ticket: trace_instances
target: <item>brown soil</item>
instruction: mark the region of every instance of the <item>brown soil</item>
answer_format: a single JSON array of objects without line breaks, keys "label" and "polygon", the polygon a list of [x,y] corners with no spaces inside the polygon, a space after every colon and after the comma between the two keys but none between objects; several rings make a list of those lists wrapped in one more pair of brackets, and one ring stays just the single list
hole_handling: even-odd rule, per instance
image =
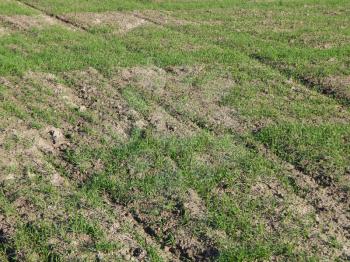
[{"label": "brown soil", "polygon": [[[151,244],[159,250],[161,255],[165,260],[174,261],[178,261],[178,259],[168,250],[161,247],[157,243],[153,237],[148,234],[144,229],[142,224],[140,224],[128,210],[126,207],[110,202],[106,196],[106,203],[112,207],[113,211],[116,215],[120,217],[120,221],[114,221],[113,225],[110,228],[119,230],[123,224],[130,228],[130,230],[135,230],[139,235],[145,239],[148,244]],[[134,244],[129,246],[133,247],[121,252],[122,255],[125,256],[125,253],[130,255],[130,256],[134,257],[138,260],[144,260],[146,253],[147,255],[146,251],[141,248],[138,244],[134,243]],[[116,236],[122,238],[124,236]],[[120,241],[123,242],[125,241]]]},{"label": "brown soil", "polygon": [[184,200],[184,208],[189,214],[193,219],[201,219],[205,217],[206,213],[206,208],[201,197],[197,194],[197,192],[191,189],[187,192],[187,193]]},{"label": "brown soil", "polygon": [[68,14],[64,15],[64,18],[69,20],[76,24],[83,26],[85,28],[91,28],[101,26],[106,26],[110,27],[115,30],[116,33],[125,33],[134,29],[141,26],[147,25],[149,22],[141,18],[137,17],[130,13],[116,12],[106,12],[102,13],[82,13]]},{"label": "brown soil", "polygon": [[[188,198],[186,200],[171,196],[164,198],[158,198],[151,201],[143,202],[138,202],[133,205],[135,210],[133,214],[135,220],[143,225],[145,231],[151,236],[161,240],[160,241],[165,250],[170,251],[174,256],[180,260],[203,261],[210,261],[215,258],[219,254],[217,249],[215,248],[216,244],[212,242],[209,236],[196,236],[191,229],[191,223],[197,219],[202,218],[205,213],[205,208],[198,196],[195,192],[190,190],[184,198],[192,196],[193,203],[192,204]],[[185,212],[189,212],[192,219],[188,226],[180,225]],[[162,208],[165,206],[161,204],[165,202],[173,207],[171,210]],[[150,211],[159,211],[159,216],[154,216]]]},{"label": "brown soil", "polygon": [[13,28],[21,30],[27,30],[31,28],[37,28],[42,29],[49,26],[57,25],[61,24],[58,20],[49,16],[41,14],[42,15],[30,16],[22,15],[4,16],[0,16],[0,21],[1,21],[6,24]]},{"label": "brown soil", "polygon": [[338,102],[345,106],[345,111],[347,106],[350,102],[350,80],[349,76],[344,75],[340,76],[332,76],[320,78],[313,76],[305,76],[300,78],[301,82],[308,86],[316,88],[323,94],[338,99]]},{"label": "brown soil", "polygon": [[[303,227],[312,225],[312,229],[308,229],[313,232],[312,241],[305,242],[305,239],[301,238],[293,244],[302,251],[310,252],[316,248],[320,251],[319,252],[330,254],[333,250],[330,246],[323,242],[318,236],[321,232],[317,224],[313,223],[312,216],[315,211],[312,205],[292,192],[287,190],[278,180],[270,178],[266,178],[265,181],[257,181],[253,186],[251,190],[251,195],[253,199],[259,199],[259,202],[265,203],[266,210],[263,211],[256,217],[261,216],[257,221],[264,221],[265,228],[272,234],[286,234],[285,238],[288,239],[288,234],[291,234],[291,232],[296,231]],[[268,203],[270,203],[270,208]]]},{"label": "brown soil", "polygon": [[9,30],[4,27],[3,28],[0,24],[0,37],[5,36],[9,33]]},{"label": "brown soil", "polygon": [[134,12],[133,14],[138,17],[146,20],[158,25],[169,26],[178,26],[191,25],[195,25],[198,23],[191,21],[177,18],[173,16],[172,17],[172,12],[168,11],[144,10],[146,11],[144,11]]},{"label": "brown soil", "polygon": [[[121,87],[115,87],[114,83],[110,84],[107,80],[94,69],[90,69],[86,71],[78,71],[64,74],[65,79],[69,81],[73,82],[73,87],[75,91],[75,96],[79,97],[83,105],[90,110],[94,111],[102,121],[111,127],[113,132],[116,132],[121,138],[126,139],[130,136],[132,129],[137,128],[144,129],[148,127],[152,128],[154,132],[162,136],[175,135],[189,135],[196,129],[185,123],[180,121],[169,114],[161,107],[155,104],[150,104],[149,112],[147,116],[141,114],[129,106],[121,95]],[[119,83],[127,84],[131,83],[126,74],[119,79]]]},{"label": "brown soil", "polygon": [[189,121],[193,124],[202,128],[214,129],[217,133],[222,129],[230,129],[234,131],[242,132],[244,125],[242,121],[236,116],[238,114],[233,109],[220,105],[220,100],[234,84],[234,81],[229,78],[219,77],[200,86],[189,84],[186,80],[196,77],[201,71],[200,67],[170,67],[165,70],[154,67],[142,68],[137,66],[136,68],[126,69],[119,72],[111,82],[119,88],[131,83],[142,93],[148,97],[156,100],[159,105],[166,109],[166,111],[174,117]]},{"label": "brown soil", "polygon": [[106,79],[94,69],[91,68],[85,71],[78,71],[67,73],[63,76],[66,80],[72,83],[72,87],[75,93],[75,95],[81,99],[83,106],[92,111],[93,111],[106,128],[110,128],[123,139],[128,139],[133,128],[145,128],[148,124],[142,115],[130,107],[127,103],[121,96],[119,92],[111,87],[106,81]]},{"label": "brown soil", "polygon": [[177,135],[178,136],[185,137],[191,135],[193,135],[196,129],[194,126],[187,126],[182,122],[172,116],[168,113],[167,113],[165,109],[159,106],[154,106],[154,110],[150,113],[148,120],[153,129],[155,134],[161,136]]},{"label": "brown soil", "polygon": [[350,76],[333,76],[325,78],[321,81],[323,86],[325,86],[328,91],[328,92],[336,94],[337,97],[347,99],[345,100],[350,101]]},{"label": "brown soil", "polygon": [[14,174],[19,172],[25,175],[28,168],[32,167],[41,171],[44,167],[43,156],[43,152],[52,152],[54,149],[52,144],[41,136],[39,131],[29,127],[20,120],[9,119],[13,124],[8,125],[5,129],[1,131],[0,136],[1,145],[0,148],[0,165],[3,171],[0,179],[3,181],[9,179],[11,180],[16,179],[15,175],[9,170],[15,170]]}]

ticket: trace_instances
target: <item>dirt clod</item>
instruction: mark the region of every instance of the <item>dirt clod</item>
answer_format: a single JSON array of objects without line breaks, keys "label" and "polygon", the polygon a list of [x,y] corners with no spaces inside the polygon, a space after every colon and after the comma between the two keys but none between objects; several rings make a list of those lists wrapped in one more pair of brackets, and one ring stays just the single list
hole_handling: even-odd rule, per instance
[{"label": "dirt clod", "polygon": [[52,141],[57,147],[57,145],[62,143],[64,139],[64,137],[60,130],[56,128],[52,127],[52,129],[51,127],[49,133],[51,136]]}]

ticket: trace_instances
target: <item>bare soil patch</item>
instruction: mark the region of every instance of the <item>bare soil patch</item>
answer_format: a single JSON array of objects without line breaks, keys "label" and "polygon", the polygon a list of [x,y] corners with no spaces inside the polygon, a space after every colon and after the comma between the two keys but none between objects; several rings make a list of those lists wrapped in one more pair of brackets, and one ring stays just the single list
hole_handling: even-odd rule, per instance
[{"label": "bare soil patch", "polygon": [[56,25],[62,24],[56,19],[46,15],[42,14],[40,15],[32,16],[22,15],[4,16],[0,16],[0,21],[1,21],[6,24],[13,28],[21,30],[27,30],[33,28],[43,29],[43,28]]},{"label": "bare soil patch", "polygon": [[[332,255],[333,249],[331,246],[324,242],[320,235],[322,232],[317,223],[314,222],[313,217],[315,210],[313,206],[305,200],[287,189],[277,179],[267,178],[266,179],[258,181],[251,188],[251,195],[253,199],[258,199],[263,202],[266,209],[257,216],[262,216],[256,221],[264,221],[265,227],[271,234],[286,234],[286,240],[291,232],[299,230],[302,227],[307,227],[311,226],[312,235],[309,237],[313,240],[305,242],[304,238],[297,239],[297,243],[294,243],[299,250],[305,252],[312,252],[313,249],[317,248],[322,256],[328,256]],[[269,207],[268,203],[272,203],[273,207]]]},{"label": "bare soil patch", "polygon": [[83,13],[67,14],[63,17],[73,22],[76,24],[81,25],[85,28],[90,28],[102,26],[107,26],[112,28],[115,33],[125,33],[134,29],[138,27],[143,26],[150,23],[144,19],[135,16],[131,13],[115,12],[106,12],[102,13]]},{"label": "bare soil patch", "polygon": [[223,128],[241,132],[244,128],[244,124],[236,115],[238,114],[231,108],[220,105],[221,99],[234,84],[232,79],[224,77],[219,77],[197,86],[191,83],[191,78],[197,77],[201,72],[201,67],[171,67],[164,69],[153,67],[136,67],[119,71],[112,81],[116,86],[123,86],[130,84],[134,86],[142,93],[162,106],[171,114],[184,120],[189,120],[193,122],[198,126],[202,128],[207,128],[218,131]]},{"label": "bare soil patch", "polygon": [[321,82],[326,88],[331,93],[335,93],[338,97],[346,99],[348,101],[350,101],[350,76],[332,76],[330,77],[324,78]]},{"label": "bare soil patch", "polygon": [[327,37],[319,32],[315,33],[304,33],[297,37],[297,39],[293,39],[289,41],[289,42],[293,44],[296,43],[300,43],[306,46],[308,46],[323,50],[325,50],[335,48],[343,47],[350,41],[350,37],[345,35],[346,34],[335,34]]},{"label": "bare soil patch", "polygon": [[347,106],[350,102],[350,80],[349,76],[343,75],[339,76],[333,76],[325,77],[321,78],[312,76],[305,76],[300,79],[303,83],[309,86],[314,87],[319,89],[322,94],[336,98],[343,105]]},{"label": "bare soil patch", "polygon": [[0,25],[0,37],[1,37],[5,36],[9,34],[9,30],[6,28]]},{"label": "bare soil patch", "polygon": [[159,106],[154,106],[154,111],[153,109],[149,116],[148,120],[151,126],[154,130],[155,135],[164,136],[176,135],[179,136],[184,137],[189,136],[194,134],[197,129],[193,126],[186,126],[186,124],[180,121],[171,115],[163,108]]},{"label": "bare soil patch", "polygon": [[133,14],[138,17],[142,18],[155,24],[166,26],[179,26],[192,25],[196,25],[197,23],[193,21],[182,19],[177,18],[173,16],[171,11],[166,11],[148,10],[144,10],[146,11],[142,11],[134,12]]},{"label": "bare soil patch", "polygon": [[147,126],[147,122],[141,114],[130,107],[126,101],[124,100],[119,92],[108,84],[105,79],[96,69],[91,68],[85,71],[77,71],[66,73],[64,74],[64,78],[71,83],[76,96],[81,99],[83,106],[94,112],[99,117],[99,121],[110,127],[123,139],[128,139],[133,128],[143,128]]},{"label": "bare soil patch", "polygon": [[206,208],[202,198],[197,194],[197,192],[192,189],[189,189],[187,193],[184,200],[184,208],[189,214],[193,219],[201,219],[205,217],[206,213]]},{"label": "bare soil patch", "polygon": [[[219,255],[216,245],[211,239],[209,235],[203,236],[195,235],[191,228],[192,223],[203,217],[205,212],[205,208],[201,200],[195,192],[190,190],[183,199],[174,195],[172,196],[168,194],[168,197],[155,199],[151,201],[143,202],[138,202],[133,204],[135,210],[133,214],[135,220],[142,224],[146,232],[151,236],[160,239],[160,242],[164,249],[171,252],[178,260],[205,261],[210,261]],[[188,225],[184,226],[181,222],[186,212],[188,212],[192,218]],[[164,208],[164,202],[165,202],[173,208]],[[155,216],[151,212],[159,212],[159,215]]]},{"label": "bare soil patch", "polygon": [[[124,242],[131,243],[128,247],[121,249],[120,254],[124,259],[130,257],[139,261],[143,261],[148,259],[147,252],[141,246],[130,239],[130,234],[122,234],[118,236],[118,232],[120,232],[123,226],[127,227],[131,230],[136,231],[138,235],[142,236],[148,244],[151,244],[159,250],[161,255],[163,259],[173,261],[178,261],[178,259],[168,250],[160,246],[153,237],[149,233],[145,231],[143,225],[139,223],[127,209],[126,207],[110,202],[106,197],[106,203],[112,208],[112,213],[121,219],[118,221],[113,221],[112,225],[109,225],[109,227],[114,233],[113,235],[118,238],[120,238],[122,243]],[[98,217],[95,218],[98,219]]]},{"label": "bare soil patch", "polygon": [[[156,97],[164,94],[164,88],[167,82],[167,76],[165,71],[159,68],[138,68],[120,69],[115,77],[111,81],[111,85],[115,88],[121,90],[128,86],[136,87],[134,88],[143,95],[143,90],[139,90],[137,87],[141,86],[150,90],[154,93]],[[178,116],[172,114],[162,105],[156,101],[150,100],[149,103],[150,108],[147,120],[154,129],[155,133],[165,136],[170,135],[177,135],[182,136],[191,135],[199,129],[194,124]]]},{"label": "bare soil patch", "polygon": [[39,131],[29,127],[19,119],[11,119],[12,124],[8,125],[6,129],[2,130],[0,134],[0,139],[1,143],[0,148],[0,164],[2,171],[1,181],[10,180],[14,180],[18,174],[27,175],[30,168],[34,168],[37,170],[43,170],[45,167],[45,162],[43,159],[43,153],[48,152],[53,152],[54,149],[52,144],[41,136]]}]

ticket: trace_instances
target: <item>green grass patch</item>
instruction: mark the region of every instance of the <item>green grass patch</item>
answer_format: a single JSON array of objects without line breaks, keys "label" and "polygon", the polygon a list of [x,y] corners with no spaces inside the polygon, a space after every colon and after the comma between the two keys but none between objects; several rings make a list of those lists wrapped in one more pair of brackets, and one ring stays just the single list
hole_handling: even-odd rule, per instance
[{"label": "green grass patch", "polygon": [[[18,33],[0,38],[0,57],[2,57],[2,62],[0,66],[0,75],[10,75],[22,74],[30,69],[40,71],[59,72],[85,68],[90,66],[100,70],[107,74],[110,70],[116,66],[129,66],[144,61],[143,57],[137,54],[132,54],[126,50],[125,46],[116,37],[108,41],[102,37],[90,35],[85,32],[77,32],[57,27],[53,27],[37,32],[33,31],[26,34]],[[15,45],[17,47],[15,50],[11,47]]]},{"label": "green grass patch", "polygon": [[35,10],[20,4],[15,1],[9,0],[2,0],[0,3],[0,15],[34,15],[40,13]]},{"label": "green grass patch", "polygon": [[[135,131],[130,141],[123,145],[103,151],[91,150],[87,148],[80,151],[68,151],[67,159],[78,167],[88,159],[92,162],[97,158],[102,159],[105,165],[105,171],[95,174],[84,186],[84,190],[95,192],[107,192],[113,200],[131,207],[145,204],[159,198],[158,206],[142,211],[157,220],[162,210],[176,210],[176,202],[172,206],[170,201],[163,198],[175,194],[180,197],[190,188],[196,190],[204,200],[209,212],[208,219],[203,225],[197,224],[193,229],[196,234],[204,234],[207,225],[216,230],[223,230],[229,237],[229,250],[221,246],[222,259],[226,258],[242,260],[267,259],[277,254],[289,257],[299,254],[294,249],[293,244],[286,245],[278,235],[272,237],[271,241],[265,238],[264,223],[253,219],[259,211],[268,212],[271,202],[267,206],[257,199],[253,199],[249,196],[250,188],[259,177],[263,176],[267,178],[278,174],[279,168],[274,166],[267,160],[249,151],[232,141],[232,137],[215,138],[208,134],[204,133],[194,137],[185,139],[171,138],[166,140],[153,137],[147,133]],[[220,161],[220,165],[208,166],[197,160],[197,155],[210,154],[213,162]],[[223,182],[230,192],[238,192],[234,197],[229,193],[218,196],[212,192]],[[185,227],[189,221],[185,212],[182,222]]]}]

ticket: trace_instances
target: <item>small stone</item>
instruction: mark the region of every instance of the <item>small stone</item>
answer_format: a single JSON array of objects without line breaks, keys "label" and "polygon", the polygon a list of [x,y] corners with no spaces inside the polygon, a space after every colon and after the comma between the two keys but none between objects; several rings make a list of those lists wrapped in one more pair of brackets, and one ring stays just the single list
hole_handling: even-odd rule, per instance
[{"label": "small stone", "polygon": [[131,256],[128,254],[127,254],[123,256],[123,259],[126,261],[130,261],[131,260]]},{"label": "small stone", "polygon": [[64,178],[57,173],[53,173],[51,177],[51,181],[52,185],[58,187],[64,185],[65,181]]},{"label": "small stone", "polygon": [[320,219],[318,215],[315,216],[315,220],[318,224],[320,221]]}]

